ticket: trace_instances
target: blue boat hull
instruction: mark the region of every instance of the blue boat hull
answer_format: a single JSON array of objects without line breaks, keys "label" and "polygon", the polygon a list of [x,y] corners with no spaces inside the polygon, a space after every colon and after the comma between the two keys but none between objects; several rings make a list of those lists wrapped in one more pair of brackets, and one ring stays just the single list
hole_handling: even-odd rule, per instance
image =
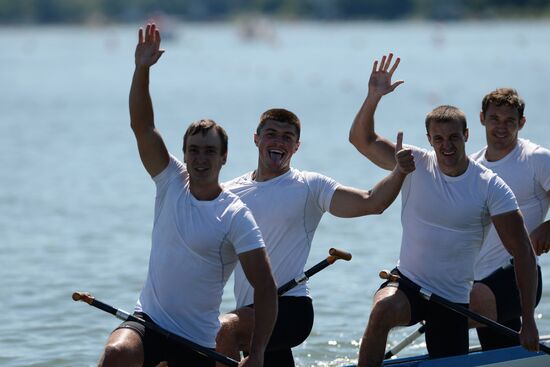
[{"label": "blue boat hull", "polygon": [[[529,352],[521,347],[512,347],[483,352],[482,351],[472,352],[466,355],[435,359],[429,359],[427,355],[416,356],[412,357],[391,359],[384,362],[384,366],[391,367],[482,367],[486,366],[495,367],[550,367],[550,355],[541,352],[537,353]],[[548,338],[544,343],[548,345]],[[355,365],[345,367],[356,367]]]}]

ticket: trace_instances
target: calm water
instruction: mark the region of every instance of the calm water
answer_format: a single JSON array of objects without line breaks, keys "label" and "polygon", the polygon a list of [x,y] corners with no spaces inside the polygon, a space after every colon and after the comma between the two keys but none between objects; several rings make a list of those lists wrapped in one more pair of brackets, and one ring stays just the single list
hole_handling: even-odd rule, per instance
[{"label": "calm water", "polygon": [[[0,366],[94,366],[110,331],[119,323],[114,317],[69,299],[73,290],[88,290],[105,302],[131,311],[146,274],[155,188],[140,164],[128,120],[127,105],[137,25],[75,28],[0,28],[0,107],[0,235]],[[373,59],[393,49],[403,60],[395,76],[407,82],[381,103],[377,116],[378,131],[392,138],[400,128],[406,142],[427,147],[422,124],[425,114],[438,104],[455,104],[466,111],[470,124],[469,153],[482,147],[484,136],[478,121],[479,104],[484,93],[498,86],[514,86],[527,101],[527,124],[521,135],[549,147],[548,106],[550,23],[520,23],[472,23],[436,24],[396,23],[342,24],[275,24],[272,39],[242,40],[235,25],[185,25],[174,28],[175,38],[163,44],[167,51],[152,72],[152,92],[158,125],[171,151],[181,157],[181,137],[189,121],[210,116],[227,127],[230,138],[230,155],[221,177],[226,180],[253,168],[257,158],[252,136],[259,114],[269,107],[283,106],[296,112],[303,119],[302,147],[294,159],[294,167],[322,172],[347,185],[369,188],[386,174],[355,152],[347,140],[349,126],[364,97]],[[345,220],[325,216],[318,228],[309,264],[313,264],[326,257],[328,248],[337,247],[351,251],[355,258],[349,263],[339,262],[311,279],[317,318],[310,338],[294,350],[299,366],[340,366],[356,358],[359,343],[379,280],[377,271],[395,265],[400,241],[399,202],[381,216]],[[550,335],[550,293],[547,286],[537,312],[540,333]],[[550,258],[542,257],[545,284],[550,284]],[[402,328],[389,335],[392,344],[413,330]],[[234,303],[229,284],[222,310],[230,310]],[[422,339],[403,354],[408,355],[425,351]]]}]

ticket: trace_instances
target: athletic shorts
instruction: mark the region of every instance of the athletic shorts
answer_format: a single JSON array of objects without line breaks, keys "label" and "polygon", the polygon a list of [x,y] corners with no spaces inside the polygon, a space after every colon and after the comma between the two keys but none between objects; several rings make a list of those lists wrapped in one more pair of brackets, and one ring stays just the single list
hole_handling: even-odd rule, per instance
[{"label": "athletic shorts", "polygon": [[[521,306],[520,295],[517,287],[513,262],[512,260],[510,263],[496,270],[484,279],[474,282],[478,283],[482,283],[489,287],[495,296],[497,309],[497,322],[504,322],[521,316]],[[536,297],[536,306],[539,302],[542,294],[542,279],[540,266],[537,266],[538,276],[538,285]]]},{"label": "athletic shorts", "polygon": [[[501,267],[485,278],[475,282],[485,284],[490,288],[495,297],[497,309],[497,321],[503,325],[519,332],[521,328],[521,308],[519,292],[517,288],[513,259],[509,264]],[[520,345],[519,338],[512,338],[503,335],[497,331],[487,327],[481,327],[476,330],[483,351]],[[536,298],[536,306],[539,302],[542,294],[542,279],[540,266],[537,266],[538,276],[538,286]]]},{"label": "athletic shorts", "polygon": [[[413,325],[423,320],[425,321],[426,327],[425,338],[428,351],[431,358],[437,358],[468,353],[469,349],[468,319],[465,317],[451,310],[432,302],[428,301],[421,297],[419,293],[406,287],[400,287],[398,283],[386,281],[381,285],[380,289],[390,286],[397,287],[405,294],[410,304],[411,318],[408,326]],[[391,272],[405,279],[408,279],[395,268]],[[458,303],[456,304],[467,308],[469,304],[462,304]]]},{"label": "athletic shorts", "polygon": [[[311,298],[304,296],[299,297],[289,296],[284,296],[278,298],[278,312],[277,319],[271,337],[265,351],[272,351],[286,349],[300,345],[309,335],[313,326],[314,314]],[[246,307],[253,307],[253,305],[249,305]]]},{"label": "athletic shorts", "polygon": [[[309,335],[313,326],[314,313],[311,298],[303,296],[300,297],[288,296],[279,297],[278,304],[278,313],[276,323],[264,355],[264,367],[295,367],[294,359],[291,348],[300,345]],[[253,307],[253,305],[249,305],[246,307]]]},{"label": "athletic shorts", "polygon": [[[148,329],[140,323],[133,321],[124,321],[115,330],[123,328],[131,329],[137,332],[141,338],[144,350],[144,362],[143,367],[153,367],[163,361],[167,361],[170,367],[215,367],[215,361],[202,355],[180,343],[172,340],[152,330]],[[137,312],[133,315],[147,321],[153,323],[152,319],[142,312]]]}]

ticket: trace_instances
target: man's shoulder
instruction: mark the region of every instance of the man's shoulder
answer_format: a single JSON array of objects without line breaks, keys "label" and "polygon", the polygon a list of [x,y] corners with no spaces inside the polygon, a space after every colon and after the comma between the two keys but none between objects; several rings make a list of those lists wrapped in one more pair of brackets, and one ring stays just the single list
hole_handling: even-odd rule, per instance
[{"label": "man's shoulder", "polygon": [[252,182],[250,178],[251,178],[251,176],[252,172],[248,172],[246,173],[229,180],[222,183],[222,187],[225,189],[231,190],[231,189],[244,184]]},{"label": "man's shoulder", "polygon": [[490,179],[495,176],[497,176],[497,175],[492,169],[487,167],[479,161],[476,161],[471,155],[469,158],[470,165],[476,176],[486,180]]},{"label": "man's shoulder", "polygon": [[237,194],[234,193],[229,190],[224,188],[218,199],[218,205],[223,207],[224,212],[231,213],[239,212],[244,210],[245,211],[249,210],[246,205]]},{"label": "man's shoulder", "polygon": [[484,160],[485,155],[487,147],[485,147],[480,150],[476,152],[471,154],[469,157],[475,162],[480,162]]},{"label": "man's shoulder", "polygon": [[519,138],[518,140],[518,144],[523,152],[527,155],[530,156],[545,157],[549,157],[550,159],[550,150],[538,144],[527,139]]}]

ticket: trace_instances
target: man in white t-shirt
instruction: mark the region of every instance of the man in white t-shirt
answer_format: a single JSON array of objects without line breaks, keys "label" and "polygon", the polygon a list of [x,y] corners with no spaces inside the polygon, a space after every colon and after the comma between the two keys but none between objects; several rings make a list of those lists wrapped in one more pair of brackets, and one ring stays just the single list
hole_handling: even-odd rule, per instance
[{"label": "man in white t-shirt", "polygon": [[[488,224],[493,223],[504,245],[513,256],[518,269],[517,278],[521,296],[524,318],[521,333],[521,344],[532,351],[538,349],[538,333],[533,315],[537,280],[535,257],[513,193],[497,175],[466,157],[465,149],[468,133],[465,114],[454,106],[440,106],[429,113],[425,121],[428,140],[433,150],[411,147],[417,169],[407,177],[402,188],[402,222],[403,230],[400,257],[395,272],[424,288],[463,306],[467,306],[472,282],[474,278],[473,265],[482,243]],[[468,323],[466,318],[443,307],[422,299],[419,294],[397,284],[385,282],[374,296],[374,303],[360,348],[358,367],[381,366],[388,334],[392,327],[413,324],[422,320],[426,320],[426,343],[431,358],[468,353]],[[392,152],[395,148],[394,144],[376,133],[374,127],[374,113],[381,98],[395,89],[402,81],[392,82],[391,78],[399,63],[399,57],[391,67],[393,54],[374,62],[369,82],[368,94],[351,127],[350,140],[359,151],[381,168],[394,169],[396,163]]]},{"label": "man in white t-shirt", "polygon": [[[541,255],[550,249],[550,221],[545,221],[550,203],[550,151],[525,139],[518,138],[518,134],[527,121],[524,115],[525,104],[514,89],[500,88],[489,93],[483,98],[480,116],[481,123],[485,127],[487,146],[481,150],[471,155],[471,159],[489,168],[505,181],[515,194],[536,254]],[[471,292],[470,309],[518,331],[521,329],[522,310],[515,278],[514,264],[511,255],[504,247],[494,228],[491,227],[475,263],[475,282]],[[519,340],[508,338],[486,327],[481,327],[476,330],[483,350],[500,348],[519,344]],[[542,289],[542,280],[540,266],[538,266],[538,284],[536,304],[540,301]]]},{"label": "man in white t-shirt", "polygon": [[[276,282],[279,286],[303,274],[315,231],[323,214],[327,212],[339,217],[356,217],[364,215],[382,213],[395,199],[406,175],[415,168],[410,150],[401,149],[402,133],[398,138],[399,143],[394,151],[395,158],[399,163],[391,173],[370,191],[366,191],[341,185],[332,179],[319,173],[302,171],[290,166],[292,156],[299,149],[301,125],[297,116],[288,110],[276,108],[268,110],[262,114],[254,136],[254,141],[259,150],[257,169],[224,184],[225,188],[238,195],[254,215],[264,238]],[[279,298],[279,314],[265,356],[265,366],[290,367],[295,365],[291,349],[304,341],[310,333],[313,322],[313,308],[307,285],[303,283]],[[235,295],[238,309],[222,317],[222,327],[218,336],[218,351],[237,357],[239,350],[247,350],[254,323],[252,310],[256,305],[252,297],[253,291],[241,268],[237,267],[235,271]]]},{"label": "man in white t-shirt", "polygon": [[[135,309],[135,314],[173,333],[213,350],[219,325],[219,310],[224,286],[238,261],[254,288],[255,316],[257,321],[251,346],[251,354],[238,365],[259,367],[263,366],[263,354],[274,324],[277,312],[276,288],[261,235],[251,213],[237,196],[223,189],[218,181],[219,173],[227,158],[227,136],[223,128],[211,120],[196,121],[189,126],[183,140],[184,164],[169,154],[161,136],[155,126],[151,99],[149,92],[149,71],[164,52],[160,48],[160,33],[154,24],[148,24],[145,30],[139,29],[139,40],[135,53],[135,69],[130,92],[130,108],[131,126],[136,138],[141,161],[156,185],[156,194],[152,243],[147,277]],[[215,362],[179,343],[175,343],[163,336],[132,321],[125,321],[110,336],[100,361],[99,366],[155,366],[165,360],[171,366],[190,366],[195,367],[214,366]]]}]

